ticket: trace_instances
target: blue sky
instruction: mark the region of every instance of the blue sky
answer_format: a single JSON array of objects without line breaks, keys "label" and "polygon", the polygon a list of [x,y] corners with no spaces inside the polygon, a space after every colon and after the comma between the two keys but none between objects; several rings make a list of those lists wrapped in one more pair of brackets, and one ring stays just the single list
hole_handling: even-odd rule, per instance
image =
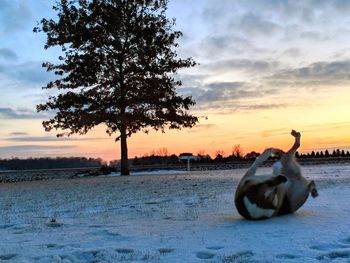
[{"label": "blue sky", "polygon": [[[243,143],[247,150],[255,147],[250,141],[254,138],[264,140],[266,134],[272,134],[257,148],[273,143],[279,143],[285,139],[273,140],[273,136],[280,136],[279,131],[298,128],[310,134],[306,150],[349,146],[350,140],[346,135],[350,127],[348,116],[349,109],[350,45],[350,1],[341,0],[295,1],[272,0],[248,1],[215,0],[200,1],[172,0],[169,4],[168,16],[177,18],[176,28],[184,33],[178,52],[183,57],[192,56],[200,65],[192,69],[180,72],[179,76],[184,84],[178,91],[183,94],[194,96],[197,102],[194,113],[207,116],[208,120],[203,119],[198,127],[190,131],[165,135],[155,133],[147,137],[140,135],[131,140],[131,153],[137,156],[157,148],[166,147],[171,152],[182,151],[174,146],[173,140],[185,151],[207,150],[213,153],[214,145],[226,151],[236,142]],[[102,140],[107,145],[113,145],[113,139],[105,138],[102,127],[84,137],[56,140],[53,134],[46,134],[40,124],[48,114],[35,112],[35,105],[44,101],[51,93],[40,88],[53,77],[40,66],[45,61],[55,61],[60,53],[58,49],[44,50],[45,35],[32,33],[33,28],[41,18],[55,17],[51,7],[54,1],[46,0],[0,0],[0,153],[0,157],[55,155],[85,155],[108,158],[108,154],[119,154],[116,146],[89,149],[83,147],[87,140],[94,141],[98,146]],[[311,137],[320,126],[323,132]],[[153,141],[140,146],[139,141]],[[192,148],[187,149],[189,141],[193,141]]]}]

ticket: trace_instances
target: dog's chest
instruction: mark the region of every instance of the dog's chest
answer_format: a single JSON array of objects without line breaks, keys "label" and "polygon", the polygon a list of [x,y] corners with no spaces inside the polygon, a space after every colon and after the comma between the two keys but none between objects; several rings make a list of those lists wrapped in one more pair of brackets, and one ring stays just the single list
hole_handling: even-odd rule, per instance
[{"label": "dog's chest", "polygon": [[250,201],[250,200],[246,195],[243,199],[243,203],[246,209],[252,218],[257,219],[263,218],[267,218],[272,217],[275,211],[275,209],[269,209],[261,207],[260,207],[256,204]]}]

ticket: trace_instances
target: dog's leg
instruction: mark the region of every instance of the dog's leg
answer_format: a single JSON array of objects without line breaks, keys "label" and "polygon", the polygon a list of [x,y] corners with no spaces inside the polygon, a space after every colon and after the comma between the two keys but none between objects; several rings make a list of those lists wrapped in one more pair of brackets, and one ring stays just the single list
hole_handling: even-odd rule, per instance
[{"label": "dog's leg", "polygon": [[310,192],[312,197],[315,198],[318,196],[318,192],[315,184],[313,180],[309,183],[308,187],[309,191]]},{"label": "dog's leg", "polygon": [[291,134],[295,139],[294,143],[290,149],[284,154],[282,156],[280,160],[282,165],[281,173],[286,176],[291,175],[300,175],[301,171],[299,166],[295,160],[295,154],[297,150],[300,146],[300,141],[301,135],[300,133],[295,131],[296,130],[292,130]]},{"label": "dog's leg", "polygon": [[300,140],[301,136],[300,132],[295,132],[297,131],[293,130],[292,129],[291,134],[295,139],[295,141],[291,148],[284,154],[289,158],[295,157],[294,156],[297,150],[300,146]]},{"label": "dog's leg", "polygon": [[256,159],[254,162],[243,177],[242,179],[249,176],[254,176],[259,166],[261,166],[271,155],[277,151],[278,151],[278,149],[270,148],[266,149],[265,149],[263,153],[258,157]]}]

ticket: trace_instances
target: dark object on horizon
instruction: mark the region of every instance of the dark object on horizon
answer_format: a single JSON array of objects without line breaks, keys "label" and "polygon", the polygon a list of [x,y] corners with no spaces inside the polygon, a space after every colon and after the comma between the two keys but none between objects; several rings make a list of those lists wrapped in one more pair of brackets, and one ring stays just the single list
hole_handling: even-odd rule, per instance
[{"label": "dark object on horizon", "polygon": [[181,86],[182,82],[173,78],[179,69],[195,66],[195,62],[190,58],[182,59],[178,58],[175,49],[179,44],[175,41],[182,36],[181,31],[172,31],[175,21],[166,18],[167,0],[158,0],[140,1],[123,0],[107,1],[101,0],[79,1],[61,0],[52,8],[58,13],[58,21],[42,19],[33,32],[44,32],[47,36],[46,49],[51,47],[60,46],[64,55],[59,57],[60,63],[54,64],[49,62],[42,64],[48,71],[52,71],[61,78],[48,83],[45,88],[50,89],[55,88],[61,91],[59,95],[50,97],[47,103],[37,105],[37,111],[56,111],[55,116],[51,119],[42,123],[46,131],[54,129],[63,131],[56,136],[71,135],[75,133],[85,134],[94,127],[100,124],[104,124],[108,127],[106,131],[110,136],[117,132],[121,134],[115,139],[121,141],[121,175],[129,175],[127,144],[127,137],[139,131],[149,132],[148,127],[164,132],[164,128],[177,129],[185,127],[191,128],[198,122],[198,118],[188,113],[189,108],[196,103],[191,97],[183,97],[177,94],[176,87]]},{"label": "dark object on horizon", "polygon": [[79,168],[100,167],[106,163],[100,158],[94,159],[96,158],[74,157],[58,157],[56,158],[33,158],[21,159],[17,158],[7,159],[0,159],[0,170],[21,170],[44,169],[48,169],[69,168]]},{"label": "dark object on horizon", "polygon": [[113,172],[117,172],[117,169],[116,168],[111,166],[104,165],[99,169],[99,173],[104,174],[102,175],[107,175]]}]

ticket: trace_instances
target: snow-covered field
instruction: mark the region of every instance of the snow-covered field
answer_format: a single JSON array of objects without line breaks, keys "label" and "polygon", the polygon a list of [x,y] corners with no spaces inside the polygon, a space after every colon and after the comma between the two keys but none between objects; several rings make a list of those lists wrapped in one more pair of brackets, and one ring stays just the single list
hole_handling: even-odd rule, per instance
[{"label": "snow-covered field", "polygon": [[[320,194],[318,198],[309,200],[297,213],[264,221],[246,221],[239,216],[233,204],[234,189],[245,170],[207,171],[160,175],[135,175],[127,177],[106,177],[0,184],[0,262],[350,262],[350,165],[324,165],[303,167],[304,175],[315,180]],[[258,171],[263,172],[270,170],[265,168]]]}]

